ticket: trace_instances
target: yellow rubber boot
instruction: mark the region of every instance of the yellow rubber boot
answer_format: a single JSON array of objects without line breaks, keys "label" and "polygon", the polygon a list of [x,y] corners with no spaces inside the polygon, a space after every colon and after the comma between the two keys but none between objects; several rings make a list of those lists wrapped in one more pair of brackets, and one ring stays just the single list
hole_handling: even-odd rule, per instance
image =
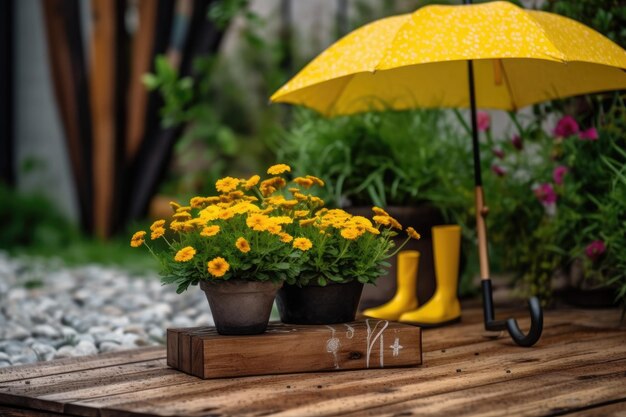
[{"label": "yellow rubber boot", "polygon": [[367,309],[362,313],[366,316],[379,319],[397,321],[404,312],[417,308],[418,303],[416,290],[417,284],[417,277],[420,255],[418,251],[412,250],[400,251],[397,258],[397,287],[395,296],[388,302],[380,306],[373,308]]},{"label": "yellow rubber boot", "polygon": [[403,314],[398,321],[415,324],[425,327],[433,327],[458,322],[461,315],[461,309],[457,294],[459,270],[461,231],[460,226],[454,225],[432,227],[433,245],[433,252],[437,287],[435,293],[430,300],[418,309]]}]

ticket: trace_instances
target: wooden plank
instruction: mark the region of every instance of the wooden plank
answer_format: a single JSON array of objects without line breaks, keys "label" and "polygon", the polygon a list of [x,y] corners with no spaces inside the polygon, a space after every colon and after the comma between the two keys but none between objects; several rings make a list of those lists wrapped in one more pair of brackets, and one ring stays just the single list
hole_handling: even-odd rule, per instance
[{"label": "wooden plank", "polygon": [[591,405],[587,408],[582,409],[577,411],[564,414],[570,417],[626,417],[626,399],[610,401],[604,403]]},{"label": "wooden plank", "polygon": [[[603,339],[602,349],[598,349],[598,340],[592,333],[584,342],[562,343],[535,349],[523,349],[511,346],[501,346],[500,354],[482,355],[462,362],[457,358],[448,364],[430,367],[426,361],[421,369],[387,369],[383,371],[365,371],[350,373],[323,373],[202,381],[97,399],[72,404],[76,407],[98,407],[104,415],[113,415],[121,410],[149,413],[158,410],[164,414],[179,415],[201,415],[204,409],[210,406],[215,414],[236,415],[261,414],[285,410],[285,415],[333,415],[349,412],[356,412],[378,406],[411,400],[415,398],[438,394],[490,384],[511,379],[538,375],[609,360],[623,359],[626,354],[623,334],[613,334]],[[171,397],[177,397],[173,403]]]},{"label": "wooden plank", "polygon": [[399,413],[416,414],[427,416],[434,415],[461,415],[469,412],[473,415],[488,416],[512,415],[523,416],[550,415],[561,415],[573,411],[590,408],[593,404],[609,401],[626,402],[626,359],[602,363],[502,382],[488,386],[450,392],[368,410],[364,413],[359,411],[358,415],[384,416],[393,416]]},{"label": "wooden plank", "polygon": [[178,359],[179,357],[179,352],[178,348],[179,344],[179,329],[167,329],[166,347],[167,351],[167,365],[174,368],[179,368],[179,363]]},{"label": "wooden plank", "polygon": [[204,378],[212,378],[302,372],[308,372],[413,366],[421,364],[421,328],[384,320],[366,319],[368,320],[343,324],[322,326],[290,325],[279,323],[270,323],[267,332],[261,335],[239,336],[228,336],[218,335],[212,327],[203,330],[181,331],[175,336],[178,340],[179,370]]},{"label": "wooden plank", "polygon": [[62,414],[46,412],[40,412],[27,409],[11,408],[0,405],[0,416],[5,417],[59,417],[64,415]]},{"label": "wooden plank", "polygon": [[0,385],[8,382],[60,374],[70,373],[90,369],[99,369],[112,366],[117,366],[158,359],[163,359],[167,356],[164,347],[148,347],[133,350],[89,356],[63,359],[47,362],[4,368],[0,368]]}]

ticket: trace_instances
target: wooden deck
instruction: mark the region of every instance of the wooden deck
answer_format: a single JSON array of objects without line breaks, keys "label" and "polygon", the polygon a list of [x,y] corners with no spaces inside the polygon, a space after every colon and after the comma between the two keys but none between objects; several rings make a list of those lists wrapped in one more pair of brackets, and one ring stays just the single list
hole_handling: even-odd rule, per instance
[{"label": "wooden deck", "polygon": [[299,374],[204,380],[167,368],[164,348],[148,348],[127,352],[0,369],[0,416],[136,416],[140,415],[213,416],[245,415],[250,416],[322,416],[339,414],[354,416],[470,415],[474,416],[527,415],[626,416],[626,328],[619,326],[620,310],[556,310],[546,312],[544,334],[538,345],[530,349],[514,346],[508,337],[488,338],[482,329],[480,309],[473,308],[464,310],[463,323],[445,328],[426,330],[423,335],[424,365],[414,368]]}]

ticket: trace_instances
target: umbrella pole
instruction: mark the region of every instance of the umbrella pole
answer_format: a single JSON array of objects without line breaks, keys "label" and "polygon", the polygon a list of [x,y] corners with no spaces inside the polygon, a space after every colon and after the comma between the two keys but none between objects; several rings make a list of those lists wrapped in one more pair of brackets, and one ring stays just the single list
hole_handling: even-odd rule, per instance
[{"label": "umbrella pole", "polygon": [[[468,60],[469,96],[471,116],[475,193],[476,224],[478,239],[478,246],[483,302],[484,324],[486,330],[493,331],[507,330],[513,339],[518,345],[528,347],[536,343],[541,336],[543,324],[543,316],[541,306],[537,297],[532,297],[528,302],[531,315],[531,327],[527,335],[521,331],[515,319],[511,318],[504,320],[495,320],[492,292],[492,287],[490,278],[486,223],[485,218],[489,210],[485,203],[482,180],[478,134],[473,65],[472,60]],[[466,0],[466,3],[471,3],[471,0]]]}]

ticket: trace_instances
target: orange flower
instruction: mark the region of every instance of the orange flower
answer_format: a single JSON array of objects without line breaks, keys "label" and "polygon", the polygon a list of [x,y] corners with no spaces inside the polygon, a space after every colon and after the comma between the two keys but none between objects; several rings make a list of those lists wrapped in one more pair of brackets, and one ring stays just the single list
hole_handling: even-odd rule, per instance
[{"label": "orange flower", "polygon": [[260,180],[260,176],[258,175],[254,175],[251,177],[245,182],[244,187],[247,191],[248,190],[252,188],[257,185]]},{"label": "orange flower", "polygon": [[152,241],[161,237],[165,234],[165,229],[162,227],[159,227],[152,229],[151,238]]},{"label": "orange flower", "polygon": [[406,230],[408,236],[416,240],[417,240],[421,239],[421,235],[418,233],[417,233],[413,227],[408,227]]},{"label": "orange flower", "polygon": [[211,225],[213,226],[208,226],[203,229],[200,234],[201,235],[207,237],[209,237],[214,236],[218,234],[220,230],[220,227],[216,225]]},{"label": "orange flower", "polygon": [[190,245],[179,250],[176,254],[174,260],[177,262],[186,262],[190,260],[195,256],[196,252],[196,250],[192,247]]},{"label": "orange flower", "polygon": [[131,239],[130,244],[131,247],[137,247],[141,246],[145,242],[144,238],[147,232],[143,231],[139,231],[135,233],[134,233]]},{"label": "orange flower", "polygon": [[290,172],[292,168],[288,165],[284,164],[277,164],[272,166],[267,170],[267,174],[274,175],[279,175],[286,172]]},{"label": "orange flower", "polygon": [[235,245],[242,253],[246,253],[250,251],[251,249],[249,243],[245,238],[241,237],[239,237],[236,242]]},{"label": "orange flower", "polygon": [[308,250],[312,247],[312,243],[309,239],[305,238],[296,238],[294,241],[292,246],[297,249],[299,249],[303,251],[307,251]]},{"label": "orange flower", "polygon": [[223,277],[230,268],[230,266],[224,258],[220,257],[217,257],[207,263],[208,272],[215,277]]}]

